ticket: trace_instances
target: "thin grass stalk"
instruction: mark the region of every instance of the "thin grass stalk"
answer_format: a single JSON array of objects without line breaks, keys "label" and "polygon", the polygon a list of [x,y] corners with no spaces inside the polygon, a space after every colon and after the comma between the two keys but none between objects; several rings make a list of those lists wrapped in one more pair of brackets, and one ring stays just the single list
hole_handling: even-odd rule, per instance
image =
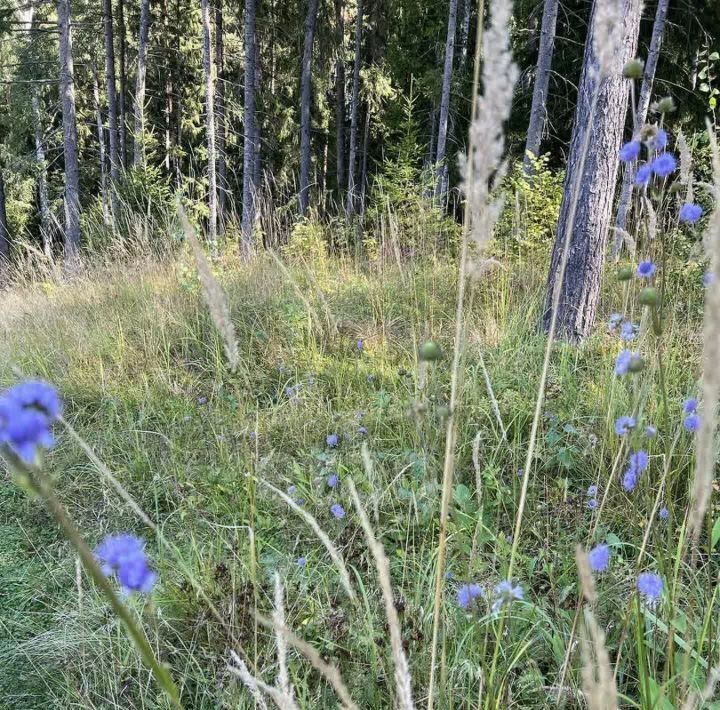
[{"label": "thin grass stalk", "polygon": [[283,587],[279,573],[275,572],[275,577],[274,592],[275,590],[274,601],[273,621],[276,625],[275,631],[278,663],[278,677],[277,681],[280,691],[286,696],[292,699],[293,695],[289,679],[287,663],[287,644],[285,638],[277,629],[285,626],[284,599],[284,592]]},{"label": "thin grass stalk", "polygon": [[268,708],[260,691],[271,698],[280,710],[299,710],[293,699],[286,694],[280,689],[274,687],[267,684],[259,678],[251,674],[244,661],[231,651],[231,655],[234,665],[227,665],[228,670],[239,678],[252,694],[255,701],[261,707]]}]

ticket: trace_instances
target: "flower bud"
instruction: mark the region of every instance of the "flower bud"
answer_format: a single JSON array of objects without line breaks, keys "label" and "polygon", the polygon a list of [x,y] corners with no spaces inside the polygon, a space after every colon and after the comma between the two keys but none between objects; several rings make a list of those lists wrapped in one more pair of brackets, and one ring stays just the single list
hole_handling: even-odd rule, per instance
[{"label": "flower bud", "polygon": [[443,355],[442,351],[439,345],[433,341],[427,341],[421,345],[419,349],[419,359],[422,361],[429,361],[427,362],[436,361],[442,359]]},{"label": "flower bud", "polygon": [[632,267],[628,266],[624,266],[619,269],[617,275],[617,279],[622,282],[631,280],[633,276],[633,271]]},{"label": "flower bud", "polygon": [[636,373],[641,372],[644,368],[645,364],[643,359],[640,355],[636,355],[631,358],[629,366],[629,371],[632,373]]},{"label": "flower bud", "polygon": [[641,79],[643,75],[644,63],[642,59],[638,58],[634,58],[625,64],[623,68],[623,76],[628,79]]},{"label": "flower bud", "polygon": [[652,287],[645,287],[640,293],[639,298],[639,302],[643,305],[649,306],[653,306],[657,305],[658,299],[658,293],[656,288]]},{"label": "flower bud", "polygon": [[672,97],[668,96],[661,99],[653,104],[652,109],[657,113],[664,114],[674,112],[676,109],[675,103]]}]

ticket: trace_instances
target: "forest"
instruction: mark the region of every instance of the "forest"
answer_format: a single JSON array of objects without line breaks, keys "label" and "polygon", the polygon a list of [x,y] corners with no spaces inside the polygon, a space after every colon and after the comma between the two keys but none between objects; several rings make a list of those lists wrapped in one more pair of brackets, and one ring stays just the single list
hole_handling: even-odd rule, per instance
[{"label": "forest", "polygon": [[717,435],[720,394],[720,1],[700,0],[0,0],[0,709],[425,708],[432,710],[539,708],[720,709],[720,448]]}]

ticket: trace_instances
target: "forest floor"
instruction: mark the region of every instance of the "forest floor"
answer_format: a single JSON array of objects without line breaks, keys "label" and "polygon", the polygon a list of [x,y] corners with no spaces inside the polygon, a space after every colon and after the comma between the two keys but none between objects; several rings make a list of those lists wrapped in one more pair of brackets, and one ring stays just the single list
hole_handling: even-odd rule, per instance
[{"label": "forest floor", "polygon": [[[241,268],[230,255],[213,267],[228,295],[242,363],[234,374],[226,366],[222,340],[212,325],[192,264],[187,261],[96,271],[73,282],[33,284],[4,294],[0,323],[0,384],[9,385],[21,374],[46,379],[60,388],[68,421],[183,556],[184,570],[123,502],[79,444],[62,428],[46,462],[59,494],[92,546],[110,532],[132,531],[146,538],[160,581],[150,600],[130,600],[182,689],[186,708],[251,707],[253,702],[225,670],[234,639],[261,677],[273,683],[276,671],[273,640],[253,619],[252,611],[272,609],[272,575],[279,570],[286,587],[287,624],[337,664],[360,707],[385,707],[383,688],[393,678],[377,581],[348,493],[346,478],[353,476],[391,561],[392,579],[418,700],[423,697],[429,663],[435,552],[454,325],[456,269],[451,262],[417,262],[380,271],[333,258],[309,271],[298,266],[285,270],[269,259]],[[498,269],[477,285],[469,312],[450,529],[441,690],[455,708],[477,695],[491,620],[470,617],[458,607],[455,594],[462,581],[477,581],[490,589],[503,576],[509,550],[545,344],[538,323],[545,279],[542,260]],[[574,549],[592,524],[585,489],[606,479],[618,446],[612,423],[626,408],[630,394],[612,373],[619,343],[602,325],[623,303],[619,286],[604,293],[596,335],[580,347],[558,344],[553,353],[516,574],[525,591],[500,661],[512,707],[543,707],[562,667],[578,596]],[[166,703],[88,579],[78,572],[73,554],[38,501],[32,500],[8,479],[0,487],[0,708],[163,708]],[[601,526],[619,555],[596,612],[601,618],[629,582],[654,494],[650,486],[632,500],[617,485],[612,488]],[[698,313],[685,308],[669,321],[665,339],[670,399],[679,404],[694,385],[699,348]],[[359,602],[348,601],[326,550],[300,517],[265,484],[269,483],[301,500],[344,555]],[[291,655],[290,672],[301,707],[335,707],[332,692],[300,656]],[[432,338],[446,354],[436,363],[418,363],[418,346]],[[690,440],[682,442],[676,476],[689,475]],[[362,464],[363,443],[374,461],[371,470]],[[341,503],[348,515],[336,519],[331,504]],[[208,610],[209,599],[226,623],[221,625]],[[576,693],[577,674],[570,674],[570,694]]]}]

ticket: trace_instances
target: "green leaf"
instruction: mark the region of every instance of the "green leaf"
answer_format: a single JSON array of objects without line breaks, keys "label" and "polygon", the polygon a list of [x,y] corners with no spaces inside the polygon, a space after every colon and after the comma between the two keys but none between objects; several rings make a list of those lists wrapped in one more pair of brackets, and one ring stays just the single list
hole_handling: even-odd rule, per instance
[{"label": "green leaf", "polygon": [[712,529],[711,538],[711,548],[714,549],[717,545],[718,541],[720,541],[720,517],[715,522]]},{"label": "green leaf", "polygon": [[708,93],[710,90],[710,86],[706,83],[704,82],[699,85],[699,91],[700,91],[704,93]]},{"label": "green leaf", "polygon": [[709,55],[708,59],[712,61],[716,61],[720,59],[720,54],[717,52],[713,52]]}]

